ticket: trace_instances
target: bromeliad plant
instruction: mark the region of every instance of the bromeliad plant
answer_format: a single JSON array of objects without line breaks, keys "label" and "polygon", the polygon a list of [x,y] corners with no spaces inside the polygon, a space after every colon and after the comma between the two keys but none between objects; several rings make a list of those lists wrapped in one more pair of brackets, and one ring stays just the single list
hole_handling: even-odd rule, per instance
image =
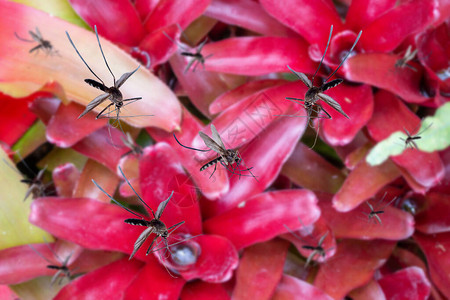
[{"label": "bromeliad plant", "polygon": [[[369,7],[365,1],[354,0],[350,5],[340,3],[339,10],[331,2],[298,0],[222,1],[117,1],[97,1],[71,0],[58,19],[50,6],[44,12],[14,2],[0,1],[4,17],[0,19],[0,82],[3,128],[0,133],[2,159],[17,150],[43,172],[44,182],[51,182],[57,196],[46,196],[23,202],[26,188],[11,168],[0,168],[2,202],[0,227],[5,236],[0,242],[0,284],[9,285],[20,297],[32,293],[46,299],[102,298],[115,299],[159,298],[272,299],[301,297],[307,299],[405,298],[412,293],[419,299],[444,299],[450,297],[449,266],[450,228],[448,212],[450,150],[422,152],[429,143],[445,145],[440,139],[450,130],[438,111],[449,98],[449,6],[441,1],[378,1]],[[99,79],[124,70],[135,70],[119,91],[125,95],[136,95],[143,99],[122,107],[127,116],[154,115],[120,119],[126,136],[104,120],[95,120],[107,103],[88,106],[99,94],[81,80],[88,75],[64,33],[68,32]],[[299,104],[283,100],[293,95],[305,95],[309,87],[290,81],[287,66],[302,77],[335,75],[340,84],[326,93],[340,105],[336,112],[319,98],[314,102],[329,113],[329,118],[314,120],[321,141],[311,151],[307,118],[287,118],[279,115],[308,115]],[[193,153],[179,146],[173,135],[183,144],[202,149],[203,141],[197,132],[219,135],[225,149],[237,149],[258,179],[232,175],[234,169],[218,168],[214,174],[199,171],[214,154]],[[375,165],[368,163],[369,152],[395,132],[405,130],[413,135],[423,117],[436,115],[431,128],[421,133],[420,144]],[[166,238],[164,248],[149,255],[137,248],[153,246],[140,229],[123,222],[130,214],[112,200],[141,216],[147,207],[159,208],[153,216],[168,229],[185,222]],[[51,277],[61,270],[46,268],[47,263],[26,244],[30,244],[46,258],[53,260],[44,238],[60,257],[68,257],[67,268],[81,275],[62,285],[51,285]],[[194,72],[184,72],[194,61],[176,50],[182,31],[200,48],[205,65]],[[42,51],[29,52],[29,45],[17,38],[36,28],[60,55],[47,55]],[[377,203],[385,193],[388,206],[368,212],[367,203]],[[100,41],[108,66],[98,55]],[[331,25],[335,32],[326,51]],[[372,213],[374,224],[361,216]],[[350,48],[354,51],[339,69]],[[143,150],[129,152],[135,143]],[[76,117],[93,107],[82,119]],[[98,39],[91,29],[98,26]],[[130,186],[142,197],[141,203]],[[92,184],[92,178],[105,193]],[[399,67],[402,58],[407,67]]]}]

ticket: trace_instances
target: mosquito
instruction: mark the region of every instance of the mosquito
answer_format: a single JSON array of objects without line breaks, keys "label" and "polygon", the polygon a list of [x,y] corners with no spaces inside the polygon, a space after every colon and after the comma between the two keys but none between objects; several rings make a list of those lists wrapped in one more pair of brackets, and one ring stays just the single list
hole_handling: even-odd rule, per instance
[{"label": "mosquito", "polygon": [[[304,245],[303,244],[302,249],[308,250],[312,250],[312,251],[309,255],[306,261],[305,268],[307,268],[311,262],[316,258],[314,257],[320,257],[325,258],[327,252],[333,250],[334,248],[332,247],[328,249],[324,249],[322,245],[329,232],[327,231],[319,240],[317,246]],[[302,237],[294,232],[286,225],[284,225],[287,230],[295,237],[301,240],[301,241],[305,242]],[[303,227],[304,227],[303,223],[299,217],[299,220]]]},{"label": "mosquito", "polygon": [[186,222],[182,221],[172,226],[167,228],[165,224],[160,219],[164,210],[173,194],[173,191],[167,199],[159,204],[158,208],[155,214],[152,208],[148,205],[143,200],[137,193],[125,176],[121,168],[119,167],[120,172],[128,184],[141,202],[148,208],[149,208],[153,216],[153,220],[147,221],[142,217],[124,206],[116,200],[105,191],[92,179],[93,183],[115,203],[139,218],[130,218],[123,221],[127,224],[148,227],[140,235],[134,244],[134,248],[129,258],[130,261],[149,236],[153,233],[156,235],[152,241],[146,252],[147,256],[150,252],[155,252],[162,249],[154,249],[154,243],[160,237],[164,242],[166,250],[170,252],[167,240],[170,234],[180,226]]},{"label": "mosquito", "polygon": [[[371,210],[369,213],[363,212],[368,218],[368,222],[371,222],[372,218],[374,221],[376,225],[377,221],[378,221],[381,226],[382,222],[381,219],[379,215],[383,213],[384,213],[384,208],[388,206],[394,201],[396,200],[396,197],[394,197],[390,202],[378,209],[375,209],[374,206],[369,203],[369,201],[366,201],[366,203],[370,209]],[[386,194],[381,198],[381,200],[380,202],[385,198]]]},{"label": "mosquito", "polygon": [[[204,150],[188,147],[180,143],[174,133],[174,137],[178,144],[183,147],[188,149],[197,151],[206,152],[213,150],[219,155],[217,157],[203,165],[200,169],[201,172],[214,164],[214,169],[212,173],[209,178],[211,178],[215,172],[218,164],[219,163],[227,169],[234,175],[235,171],[239,171],[239,178],[242,176],[251,176],[257,180],[255,176],[251,172],[252,167],[242,170],[238,168],[242,161],[242,159],[237,149],[226,149],[226,148],[217,130],[213,124],[211,126],[212,138],[202,132],[199,132],[200,137],[201,137],[205,144],[210,149]],[[252,175],[243,175],[241,174],[247,170]],[[231,165],[236,162],[236,166],[231,169]],[[230,168],[228,167],[230,164]]]},{"label": "mosquito", "polygon": [[50,182],[45,184],[43,179],[47,167],[45,167],[36,174],[25,162],[22,157],[19,156],[21,160],[30,173],[35,176],[32,178],[27,178],[8,162],[7,160],[3,159],[3,160],[11,169],[20,174],[24,178],[19,181],[26,184],[30,187],[27,190],[23,200],[24,202],[31,194],[35,198],[41,197],[46,195],[46,190],[54,183]]},{"label": "mosquito", "polygon": [[419,149],[415,141],[416,140],[421,139],[420,133],[421,134],[431,127],[432,123],[430,123],[430,125],[425,128],[420,132],[414,135],[410,135],[412,134],[404,127],[404,130],[407,136],[406,139],[402,138],[400,138],[405,144],[405,149],[408,148],[419,150]]},{"label": "mosquito", "polygon": [[39,43],[38,45],[29,50],[29,53],[36,51],[38,54],[39,50],[43,50],[47,55],[56,55],[60,56],[57,50],[55,50],[50,42],[51,41],[46,40],[43,38],[41,33],[38,28],[37,26],[36,28],[36,32],[34,32],[30,30],[28,31],[32,39],[33,40],[29,40],[21,37],[15,32],[14,33],[16,37],[17,38],[22,41],[32,43],[36,42]]},{"label": "mosquito", "polygon": [[416,72],[417,72],[417,69],[408,63],[410,61],[415,57],[418,51],[418,49],[416,49],[413,51],[411,51],[413,46],[409,45],[403,57],[397,60],[395,64],[395,67],[398,68],[402,68],[407,67]]},{"label": "mosquito", "polygon": [[51,280],[51,285],[53,285],[59,277],[59,285],[61,284],[64,277],[68,278],[70,281],[74,276],[71,272],[68,266],[68,264],[73,253],[69,255],[63,260],[59,257],[53,249],[46,243],[47,246],[50,250],[54,256],[59,262],[62,265],[56,265],[48,259],[45,257],[30,244],[28,246],[38,255],[50,264],[45,267],[50,268],[48,269],[58,270],[53,276]]},{"label": "mosquito", "polygon": [[[139,97],[123,99],[123,96],[120,90],[120,87],[141,67],[139,65],[133,72],[124,73],[116,82],[116,79],[108,64],[100,42],[96,26],[94,26],[97,39],[100,50],[105,63],[109,71],[113,78],[114,85],[108,88],[105,84],[88,65],[79,52],[72,40],[68,32],[66,30],[66,34],[71,44],[80,58],[89,70],[99,81],[92,79],[85,79],[84,81],[91,86],[104,92],[104,93],[98,96],[89,103],[84,111],[79,115],[78,120],[108,99],[112,102],[96,115],[96,119],[102,118],[112,118],[108,115],[117,111],[116,118],[120,125],[119,119],[120,109],[127,105],[128,105],[142,99],[142,97]],[[116,108],[111,112],[103,113],[112,106]],[[130,102],[128,103],[124,105],[124,102]]]},{"label": "mosquito", "polygon": [[[183,50],[180,54],[183,56],[190,57],[192,58],[189,62],[187,66],[184,71],[185,74],[191,67],[193,64],[193,71],[194,73],[196,69],[199,64],[203,65],[202,66],[204,70],[205,68],[204,64],[207,58],[208,58],[214,55],[210,54],[206,56],[206,57],[201,54],[201,52],[203,48],[208,41],[208,37],[196,47],[195,48],[195,52],[193,53],[189,51],[192,51],[188,48],[179,43],[178,43],[171,38],[167,33],[163,32],[165,36],[169,39],[175,44],[176,44]],[[183,32],[182,27],[178,24],[177,24],[181,32]],[[183,34],[184,38],[189,42],[189,40],[186,35]]]}]

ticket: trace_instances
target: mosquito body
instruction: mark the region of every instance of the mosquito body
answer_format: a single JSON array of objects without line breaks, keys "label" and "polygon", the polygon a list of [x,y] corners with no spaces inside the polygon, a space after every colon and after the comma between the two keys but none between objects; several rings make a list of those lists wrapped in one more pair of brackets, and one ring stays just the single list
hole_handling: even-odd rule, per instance
[{"label": "mosquito body", "polygon": [[418,51],[418,49],[416,49],[413,51],[411,51],[412,47],[413,46],[409,45],[403,57],[396,62],[395,65],[396,68],[402,68],[407,67],[416,72],[418,70],[408,63],[410,61],[414,58]]},{"label": "mosquito body", "polygon": [[[192,53],[189,48],[186,47],[181,44],[174,41],[169,35],[164,32],[165,36],[180,47],[183,51],[180,53],[183,57],[184,56],[192,58],[189,62],[184,71],[185,74],[191,67],[193,64],[193,71],[194,73],[199,64],[201,64],[204,70],[204,65],[207,58],[211,57],[214,54],[207,55],[206,57],[201,54],[201,52],[204,46],[207,42],[208,40],[207,38],[196,47],[195,46],[195,51],[196,52]],[[179,28],[181,32],[183,32],[182,28],[178,25]],[[185,39],[188,40],[188,38],[184,35]]]},{"label": "mosquito body", "polygon": [[[107,62],[106,58],[103,52],[96,26],[94,26],[98,43],[102,56],[109,71],[113,78],[114,85],[110,87],[106,86],[103,80],[96,75],[83,58],[70,37],[69,33],[66,30],[66,34],[71,44],[80,58],[90,71],[98,80],[90,79],[85,79],[84,81],[91,86],[104,92],[104,93],[98,96],[89,103],[84,111],[79,115],[78,120],[108,99],[111,101],[96,117],[96,119],[101,118],[106,110],[113,106],[115,109],[111,112],[106,113],[104,118],[112,118],[108,115],[113,112],[117,112],[116,116],[116,120],[119,121],[120,109],[125,106],[143,98],[139,97],[123,99],[123,96],[119,88],[139,69],[140,65],[133,72],[124,73],[117,81]],[[124,101],[129,103],[124,105]]]},{"label": "mosquito body", "polygon": [[328,232],[326,232],[319,240],[317,246],[312,246],[306,245],[302,246],[302,248],[308,250],[312,250],[306,261],[305,268],[307,268],[312,260],[316,257],[318,256],[324,258],[326,257],[326,252],[333,249],[334,248],[332,248],[325,250],[322,245],[325,239],[328,234]]},{"label": "mosquito body", "polygon": [[46,243],[46,244],[54,256],[60,263],[62,265],[56,265],[40,253],[31,245],[28,246],[37,254],[42,258],[50,264],[46,266],[46,267],[50,269],[57,270],[57,271],[53,276],[51,280],[51,285],[53,285],[59,277],[59,284],[61,284],[64,277],[68,278],[70,281],[73,277],[73,275],[70,270],[68,266],[68,264],[72,255],[72,253],[63,260],[59,257],[53,249]]},{"label": "mosquito body", "polygon": [[[197,151],[206,152],[211,150],[215,151],[219,156],[203,165],[200,169],[201,172],[214,164],[214,170],[210,176],[210,179],[216,170],[218,162],[219,163],[229,170],[233,175],[235,171],[239,171],[239,176],[247,176],[240,173],[243,171],[249,171],[252,177],[256,178],[251,172],[252,167],[242,170],[237,169],[241,163],[242,159],[237,149],[227,149],[221,139],[219,134],[217,130],[212,123],[211,126],[212,138],[202,132],[199,132],[200,137],[201,137],[205,144],[210,149],[204,150],[188,147],[180,143],[174,133],[174,136],[178,144],[185,148]],[[229,165],[233,165],[234,163],[236,164],[235,168],[228,168]]]},{"label": "mosquito body", "polygon": [[[166,249],[170,252],[167,240],[170,234],[180,226],[186,222],[182,221],[168,228],[160,219],[164,210],[173,194],[173,191],[168,199],[160,203],[155,214],[153,209],[143,201],[143,199],[138,195],[125,176],[121,168],[119,167],[120,172],[126,181],[138,198],[152,213],[153,219],[149,221],[122,205],[105,191],[92,179],[93,183],[115,203],[139,218],[130,218],[123,221],[128,224],[147,227],[139,236],[134,245],[133,250],[129,258],[130,261],[149,236],[154,232],[155,236],[147,250],[146,255],[161,249],[154,249],[154,243],[159,237],[163,240]],[[155,246],[160,244],[158,242]]]},{"label": "mosquito body", "polygon": [[[353,45],[339,65],[327,79],[318,87],[314,86],[314,79],[320,68],[329,46],[331,39],[333,28],[333,26],[331,26],[329,37],[326,48],[318,67],[313,75],[311,80],[303,73],[297,72],[288,66],[289,70],[293,73],[307,86],[308,90],[305,95],[305,99],[286,97],[288,100],[305,102],[303,105],[307,112],[308,121],[311,119],[313,111],[317,113],[317,118],[320,118],[319,114],[322,110],[327,116],[322,118],[332,119],[329,113],[316,101],[322,100],[341,114],[347,118],[349,118],[347,114],[342,109],[338,102],[336,102],[333,98],[323,93],[326,91],[342,83],[344,79],[336,79],[329,82],[328,81],[339,69],[346,60],[353,50],[360,38],[362,31],[360,31]],[[313,109],[317,106],[317,110]]]},{"label": "mosquito body", "polygon": [[[371,222],[371,220],[374,220],[375,224],[378,222],[381,226],[382,222],[381,219],[379,215],[383,214],[384,212],[384,208],[391,204],[392,202],[396,200],[396,197],[394,197],[391,201],[382,207],[380,208],[376,208],[367,201],[366,202],[371,211],[368,213],[363,212],[368,218],[368,222]],[[380,200],[382,201],[383,200],[385,196],[382,196],[384,197]]]},{"label": "mosquito body", "polygon": [[405,127],[404,130],[407,136],[404,140],[404,138],[400,138],[405,144],[405,149],[408,148],[419,150],[419,149],[416,142],[414,141],[421,139],[420,133],[421,134],[431,127],[432,124],[431,124],[428,126],[420,132],[414,135],[411,135],[411,134]]},{"label": "mosquito body", "polygon": [[44,39],[38,28],[36,26],[36,32],[34,32],[30,30],[29,33],[32,39],[33,40],[30,40],[20,37],[16,32],[14,33],[17,38],[22,41],[33,43],[33,42],[37,42],[39,44],[28,51],[31,53],[35,51],[38,53],[40,49],[41,50],[48,55],[59,55],[58,51],[54,49],[50,41]]}]

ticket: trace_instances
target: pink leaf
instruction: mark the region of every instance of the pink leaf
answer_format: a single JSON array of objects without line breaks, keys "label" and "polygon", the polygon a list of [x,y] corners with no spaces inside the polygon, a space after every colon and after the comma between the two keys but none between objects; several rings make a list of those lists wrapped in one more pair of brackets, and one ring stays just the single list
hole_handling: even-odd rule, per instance
[{"label": "pink leaf", "polygon": [[169,36],[174,40],[178,40],[180,35],[178,27],[174,24],[145,35],[145,38],[139,43],[139,49],[148,55],[148,62],[149,66],[146,68],[154,67],[167,61],[177,49],[177,44],[173,43],[165,34]]},{"label": "pink leaf", "polygon": [[332,1],[327,0],[323,1],[293,0],[289,0],[281,2],[274,0],[261,0],[260,3],[267,12],[283,24],[297,32],[307,40],[311,44],[317,44],[325,46],[328,38],[331,25],[333,25],[335,32],[339,32],[343,30],[343,27],[341,19],[338,14]]},{"label": "pink leaf", "polygon": [[438,5],[436,1],[422,0],[404,2],[400,5],[384,14],[364,28],[364,32],[360,40],[360,46],[368,51],[379,52],[388,52],[394,50],[408,35],[417,33],[421,31],[429,25],[435,17],[436,9]]},{"label": "pink leaf", "polygon": [[[303,40],[299,38],[271,37],[236,37],[204,45],[202,54],[205,56],[212,54],[212,56],[206,60],[205,67],[207,71],[253,76],[263,75],[275,72],[288,72],[286,65],[288,65],[296,71],[307,73],[314,73],[316,66],[309,58],[307,50],[309,45]],[[276,49],[272,45],[277,45]]]},{"label": "pink leaf", "polygon": [[386,300],[386,298],[383,292],[383,291],[377,281],[373,280],[372,279],[369,283],[352,291],[348,296],[355,300],[378,299],[381,300]]},{"label": "pink leaf", "polygon": [[58,195],[62,197],[71,197],[75,189],[75,185],[80,177],[80,171],[71,163],[66,163],[55,168],[52,173],[53,180]]},{"label": "pink leaf", "polygon": [[233,299],[248,299],[252,298],[257,299],[270,299],[274,292],[279,282],[282,277],[284,264],[289,244],[281,240],[278,239],[254,245],[245,249],[236,274],[236,284],[233,293]]},{"label": "pink leaf", "polygon": [[214,0],[208,8],[205,13],[206,16],[216,19],[227,24],[236,25],[267,36],[291,36],[295,35],[292,31],[280,24],[269,15],[266,12],[258,3],[250,0]]},{"label": "pink leaf", "polygon": [[287,275],[283,275],[279,284],[272,299],[275,300],[305,299],[326,300],[331,300],[332,298],[322,291],[314,286],[307,282],[291,276]]},{"label": "pink leaf", "polygon": [[288,232],[285,225],[294,230],[301,226],[298,221],[299,216],[305,225],[311,224],[320,217],[320,212],[316,203],[317,199],[313,193],[307,190],[283,190],[281,191],[269,192],[257,195],[244,202],[237,207],[230,210],[225,213],[207,220],[204,224],[204,230],[209,233],[218,234],[230,239],[237,249],[241,249],[252,244],[268,240],[280,234]]},{"label": "pink leaf", "polygon": [[123,298],[125,290],[133,279],[138,273],[140,268],[142,267],[142,263],[135,260],[130,261],[126,258],[124,258],[87,274],[73,281],[65,286],[54,299],[56,300],[73,299],[100,299],[105,298],[113,300]]},{"label": "pink leaf", "polygon": [[343,298],[348,292],[368,282],[379,267],[384,264],[395,246],[394,242],[379,240],[369,242],[356,240],[342,240],[339,244],[334,258],[321,265],[315,280],[314,285],[334,298],[339,299]]},{"label": "pink leaf", "polygon": [[192,281],[185,285],[180,298],[182,300],[209,300],[213,294],[214,298],[218,300],[228,300],[231,298],[225,288],[222,284],[215,284],[209,283],[202,281]]},{"label": "pink leaf", "polygon": [[426,197],[426,205],[424,209],[419,212],[416,216],[416,228],[420,231],[424,233],[429,234],[445,232],[450,231],[450,221],[449,217],[450,211],[450,200],[447,194],[433,193],[429,193]]},{"label": "pink leaf", "polygon": [[423,270],[417,267],[411,267],[397,271],[392,274],[382,277],[378,282],[382,288],[387,299],[401,299],[422,300],[429,299],[431,284]]}]

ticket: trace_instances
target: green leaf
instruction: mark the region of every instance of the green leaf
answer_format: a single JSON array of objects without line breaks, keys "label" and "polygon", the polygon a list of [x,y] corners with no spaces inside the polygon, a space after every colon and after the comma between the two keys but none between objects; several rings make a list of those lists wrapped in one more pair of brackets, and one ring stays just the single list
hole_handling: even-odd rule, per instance
[{"label": "green leaf", "polygon": [[[419,133],[411,133],[413,136],[417,134],[421,138],[414,140],[419,150],[426,152],[432,152],[446,149],[450,144],[450,117],[450,103],[446,103],[436,110],[435,116],[431,116],[424,119],[418,132]],[[376,145],[372,149],[366,158],[367,163],[373,166],[379,165],[389,158],[388,157],[402,154],[406,149],[404,140],[408,137],[403,131],[398,131],[393,133],[387,138]]]}]

